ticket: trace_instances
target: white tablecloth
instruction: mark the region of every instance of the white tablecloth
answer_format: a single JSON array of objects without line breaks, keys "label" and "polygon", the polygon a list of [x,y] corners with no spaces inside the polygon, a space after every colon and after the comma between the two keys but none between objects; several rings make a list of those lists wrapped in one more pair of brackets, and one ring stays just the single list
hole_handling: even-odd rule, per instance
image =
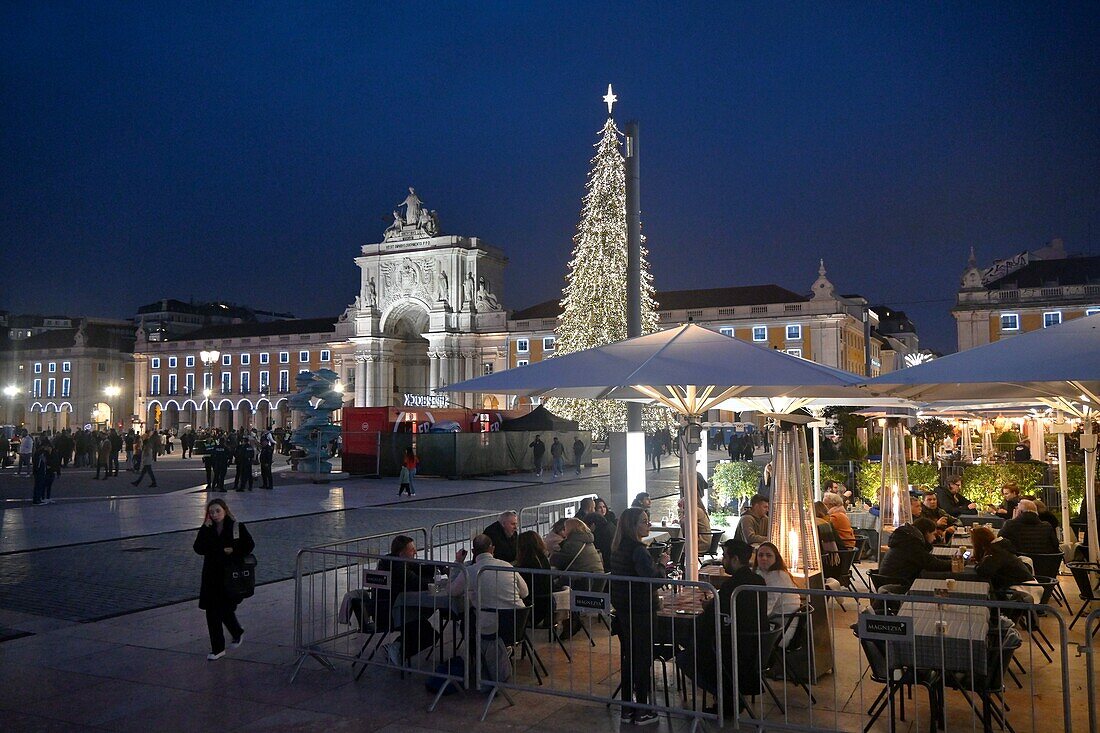
[{"label": "white tablecloth", "polygon": [[866,511],[851,511],[847,513],[853,529],[874,529],[878,518]]}]

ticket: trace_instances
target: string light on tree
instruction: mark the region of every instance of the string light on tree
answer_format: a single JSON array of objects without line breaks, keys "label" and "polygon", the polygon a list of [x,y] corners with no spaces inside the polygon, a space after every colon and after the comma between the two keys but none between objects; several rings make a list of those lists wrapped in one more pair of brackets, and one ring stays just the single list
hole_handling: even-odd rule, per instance
[{"label": "string light on tree", "polygon": [[[609,115],[601,132],[587,181],[581,216],[568,269],[557,330],[554,356],[572,353],[618,341],[627,338],[627,244],[626,181],[621,135],[610,112],[618,99],[609,83],[604,99]],[[621,431],[626,429],[626,403],[610,400],[584,400],[555,398],[549,405],[551,411],[579,422],[582,429],[592,430],[601,439],[608,430]],[[651,276],[644,247],[641,253],[642,284],[641,313],[643,335],[659,330]],[[645,412],[646,429],[667,425],[667,409],[652,409]]]}]

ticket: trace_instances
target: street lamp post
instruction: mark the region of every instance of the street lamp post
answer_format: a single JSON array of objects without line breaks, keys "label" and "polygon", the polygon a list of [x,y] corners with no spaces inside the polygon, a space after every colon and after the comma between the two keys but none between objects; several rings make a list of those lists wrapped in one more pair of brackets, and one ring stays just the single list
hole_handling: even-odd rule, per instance
[{"label": "street lamp post", "polygon": [[[207,429],[211,428],[212,417],[212,413],[209,402],[212,391],[213,384],[212,375],[212,369],[219,359],[221,355],[219,351],[215,350],[204,350],[200,352],[200,359],[204,366],[204,386],[203,393],[206,401],[208,413],[207,420]],[[210,375],[209,380],[206,375]]]},{"label": "street lamp post", "polygon": [[3,392],[7,398],[7,423],[12,424],[13,422],[13,407],[15,398],[20,393],[19,386],[11,385],[4,388]]},{"label": "street lamp post", "polygon": [[108,427],[110,427],[114,417],[114,409],[113,398],[117,398],[121,393],[121,388],[116,385],[110,385],[103,390],[107,398],[107,402],[109,410],[110,419],[108,421]]}]

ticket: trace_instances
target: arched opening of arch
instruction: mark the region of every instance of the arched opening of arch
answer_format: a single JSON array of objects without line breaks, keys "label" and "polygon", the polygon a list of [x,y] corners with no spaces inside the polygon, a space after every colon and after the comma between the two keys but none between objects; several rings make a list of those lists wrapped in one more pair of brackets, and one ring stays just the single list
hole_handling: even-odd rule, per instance
[{"label": "arched opening of arch", "polygon": [[397,343],[394,348],[393,375],[393,394],[390,404],[401,404],[400,397],[403,393],[425,394],[429,391],[430,363],[428,353],[429,341],[422,336],[430,329],[428,310],[418,301],[409,299],[399,303],[392,308],[385,320],[383,328],[386,335],[396,339]]}]

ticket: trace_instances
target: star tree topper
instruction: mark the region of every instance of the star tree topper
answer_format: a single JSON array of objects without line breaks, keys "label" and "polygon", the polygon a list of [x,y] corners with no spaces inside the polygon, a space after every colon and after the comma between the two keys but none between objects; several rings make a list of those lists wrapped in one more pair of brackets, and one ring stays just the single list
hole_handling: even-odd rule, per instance
[{"label": "star tree topper", "polygon": [[617,96],[613,92],[611,83],[608,85],[607,94],[601,99],[607,104],[609,117],[611,115],[613,106],[617,100]]}]

